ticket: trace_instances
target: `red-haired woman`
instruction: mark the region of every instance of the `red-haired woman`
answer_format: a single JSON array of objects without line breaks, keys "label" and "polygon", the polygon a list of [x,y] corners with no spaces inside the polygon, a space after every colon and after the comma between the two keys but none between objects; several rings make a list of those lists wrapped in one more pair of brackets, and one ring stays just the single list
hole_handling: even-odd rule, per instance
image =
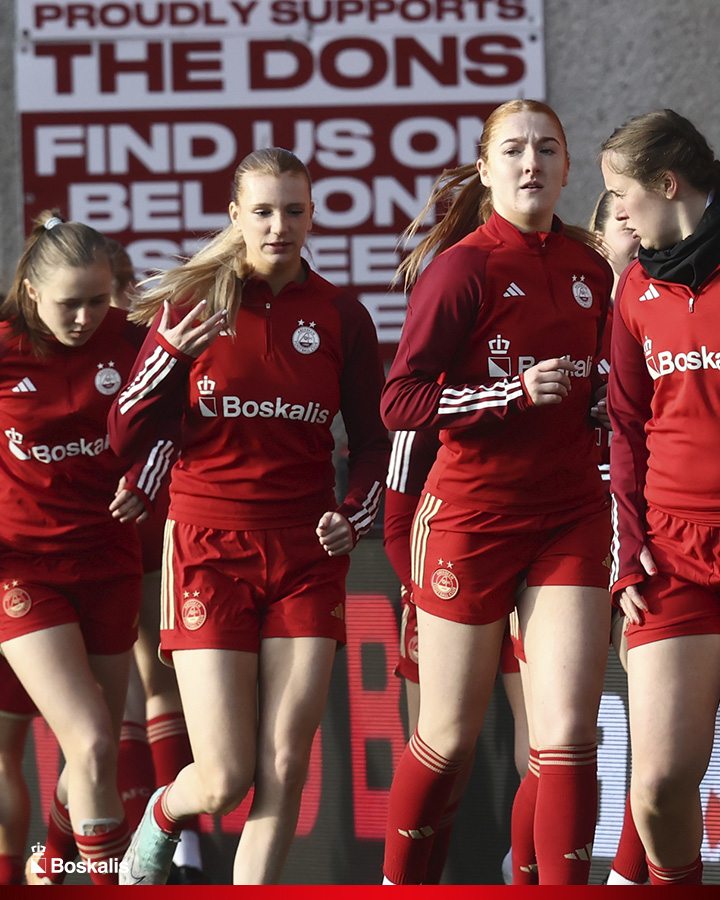
[{"label": "red-haired woman", "polygon": [[[442,445],[426,483],[414,522],[412,557],[413,596],[418,609],[421,699],[418,726],[400,762],[391,790],[384,873],[389,883],[422,883],[432,842],[456,776],[478,737],[494,681],[507,616],[516,605],[530,677],[525,696],[530,710],[532,790],[525,788],[525,809],[534,822],[534,859],[512,861],[537,870],[540,884],[587,883],[597,807],[596,722],[606,662],[610,615],[606,561],[610,518],[598,470],[590,412],[596,380],[593,370],[612,288],[612,274],[589,233],[564,228],[553,212],[570,168],[565,136],[556,114],[543,103],[522,100],[503,104],[486,120],[478,163],[445,174],[428,205],[452,199],[450,209],[407,259],[403,270],[414,287],[402,336],[383,396],[384,421],[393,430],[440,426]],[[418,279],[421,264],[430,255],[436,256]]]}]

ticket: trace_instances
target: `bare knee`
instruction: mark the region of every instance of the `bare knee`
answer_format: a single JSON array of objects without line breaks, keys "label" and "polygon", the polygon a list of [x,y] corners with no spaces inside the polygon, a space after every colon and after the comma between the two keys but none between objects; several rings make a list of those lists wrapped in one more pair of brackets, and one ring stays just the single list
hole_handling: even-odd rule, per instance
[{"label": "bare knee", "polygon": [[535,730],[535,738],[539,747],[578,746],[591,744],[597,742],[597,715],[579,707],[554,710],[548,715],[539,716],[534,720]]},{"label": "bare knee", "polygon": [[418,725],[417,734],[421,740],[439,755],[452,762],[459,762],[467,759],[474,752],[479,733],[477,729],[466,723],[422,724]]},{"label": "bare knee", "polygon": [[207,770],[200,773],[200,804],[205,813],[213,815],[225,815],[235,810],[247,794],[252,784],[253,773],[227,769],[222,770],[216,769],[211,771]]},{"label": "bare knee", "polygon": [[265,789],[271,784],[285,796],[293,796],[302,792],[307,776],[311,748],[294,743],[277,749],[272,753],[267,753],[258,765],[258,780]]},{"label": "bare knee", "polygon": [[632,781],[633,804],[636,813],[642,817],[656,818],[671,815],[675,809],[683,807],[690,800],[695,801],[700,780],[695,772],[683,767],[671,767],[650,764],[645,766],[636,766],[633,772]]}]

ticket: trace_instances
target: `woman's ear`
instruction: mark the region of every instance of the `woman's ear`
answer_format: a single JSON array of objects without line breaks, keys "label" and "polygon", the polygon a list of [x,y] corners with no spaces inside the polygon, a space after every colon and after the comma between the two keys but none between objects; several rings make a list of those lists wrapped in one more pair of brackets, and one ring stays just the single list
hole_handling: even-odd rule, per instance
[{"label": "woman's ear", "polygon": [[239,214],[240,212],[238,204],[233,201],[229,205],[229,213],[231,220],[231,222],[234,228],[239,228]]},{"label": "woman's ear", "polygon": [[485,187],[490,188],[491,186],[490,178],[487,165],[484,160],[478,159],[476,162],[476,166],[481,182]]},{"label": "woman's ear", "polygon": [[25,288],[30,299],[37,303],[39,299],[39,295],[38,291],[34,288],[28,279],[26,277],[23,282]]},{"label": "woman's ear", "polygon": [[670,200],[675,198],[679,191],[679,183],[677,177],[674,172],[669,170],[664,173],[662,181],[662,192],[665,197]]}]

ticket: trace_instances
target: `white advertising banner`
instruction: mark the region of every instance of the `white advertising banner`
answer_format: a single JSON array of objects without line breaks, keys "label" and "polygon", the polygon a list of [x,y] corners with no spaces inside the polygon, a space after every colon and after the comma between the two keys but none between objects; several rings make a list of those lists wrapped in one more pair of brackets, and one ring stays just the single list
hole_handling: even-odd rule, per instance
[{"label": "white advertising banner", "polygon": [[398,235],[423,207],[433,181],[443,168],[474,160],[485,116],[499,103],[518,96],[545,98],[542,0],[278,0],[233,3],[228,0],[54,3],[16,0],[18,106],[22,119],[24,183],[28,218],[47,206],[59,206],[67,217],[85,221],[126,244],[140,272],[171,266],[179,256],[193,252],[206,235],[226,225],[233,170],[242,157],[260,146],[279,145],[295,151],[308,165],[314,179],[315,221],[311,249],[314,268],[336,283],[351,286],[372,312],[383,345],[395,344],[404,316],[404,295],[387,289],[399,260]]}]

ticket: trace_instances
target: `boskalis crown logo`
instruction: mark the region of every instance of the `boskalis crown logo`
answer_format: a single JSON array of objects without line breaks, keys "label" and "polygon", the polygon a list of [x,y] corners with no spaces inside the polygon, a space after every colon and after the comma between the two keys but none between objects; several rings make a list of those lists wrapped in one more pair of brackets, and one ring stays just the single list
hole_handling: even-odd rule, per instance
[{"label": "boskalis crown logo", "polygon": [[653,344],[651,339],[646,335],[644,336],[643,348],[647,367],[650,374],[653,379],[657,379],[659,375],[656,359],[653,354]]},{"label": "boskalis crown logo", "polygon": [[25,450],[22,446],[23,440],[23,434],[19,432],[13,427],[12,427],[4,432],[9,441],[8,445],[11,452],[19,459],[25,461],[30,459],[30,453]]},{"label": "boskalis crown logo", "polygon": [[203,417],[217,417],[217,399],[213,395],[217,383],[206,375],[197,382],[197,386],[199,394],[198,402],[201,413]]},{"label": "boskalis crown logo", "polygon": [[45,846],[39,843],[32,846],[32,854],[30,858],[30,871],[34,874],[44,876],[46,875],[46,862],[44,856],[45,850]]},{"label": "boskalis crown logo", "polygon": [[510,341],[503,338],[500,333],[495,338],[488,341],[491,356],[488,357],[488,370],[490,377],[511,377],[512,373],[512,365],[509,355]]}]

